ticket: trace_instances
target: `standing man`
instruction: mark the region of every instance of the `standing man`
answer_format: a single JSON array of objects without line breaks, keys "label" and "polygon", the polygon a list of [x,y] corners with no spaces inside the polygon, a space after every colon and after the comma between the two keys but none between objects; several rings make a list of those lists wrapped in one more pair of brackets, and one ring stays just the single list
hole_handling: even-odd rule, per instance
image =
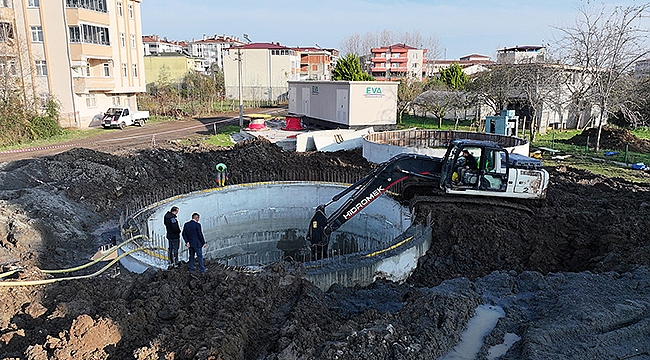
[{"label": "standing man", "polygon": [[218,186],[221,187],[225,186],[225,183],[228,177],[227,176],[227,168],[225,164],[224,163],[220,163],[216,165],[216,173],[217,171],[216,181]]},{"label": "standing man", "polygon": [[179,207],[173,206],[164,216],[164,223],[166,230],[166,237],[168,240],[168,257],[169,267],[176,267],[178,264],[178,253],[180,242],[180,238],[181,230],[178,222],[177,215],[179,211]]},{"label": "standing man", "polygon": [[192,214],[192,219],[184,224],[182,235],[186,246],[189,250],[189,271],[194,271],[194,258],[196,253],[199,267],[199,270],[201,274],[205,272],[202,249],[206,246],[206,244],[199,221],[200,216],[197,212]]}]

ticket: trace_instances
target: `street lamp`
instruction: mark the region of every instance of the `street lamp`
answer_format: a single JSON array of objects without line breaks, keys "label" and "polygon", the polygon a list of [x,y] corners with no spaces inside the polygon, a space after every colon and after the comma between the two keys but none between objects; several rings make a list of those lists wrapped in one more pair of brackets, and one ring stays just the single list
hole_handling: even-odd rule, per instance
[{"label": "street lamp", "polygon": [[239,104],[239,124],[240,128],[243,128],[243,102],[242,95],[243,91],[242,86],[242,57],[241,48],[238,48],[237,56],[238,66],[238,82]]}]

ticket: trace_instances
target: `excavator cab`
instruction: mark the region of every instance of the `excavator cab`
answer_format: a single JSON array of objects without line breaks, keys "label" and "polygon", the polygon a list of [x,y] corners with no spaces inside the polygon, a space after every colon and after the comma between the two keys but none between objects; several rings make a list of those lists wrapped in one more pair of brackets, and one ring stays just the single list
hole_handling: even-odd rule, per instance
[{"label": "excavator cab", "polygon": [[487,142],[469,142],[455,141],[448,149],[443,165],[440,185],[444,190],[457,191],[462,191],[470,189],[480,191],[487,191],[506,192],[508,180],[508,152],[495,144]]},{"label": "excavator cab", "polygon": [[[495,143],[487,141],[465,140],[456,140],[451,143],[445,155],[442,167],[440,185],[443,190],[449,194],[480,195],[498,197],[525,198],[541,198],[545,196],[549,175],[542,167],[541,161],[525,156],[508,152]],[[468,157],[474,160],[468,162]]]}]

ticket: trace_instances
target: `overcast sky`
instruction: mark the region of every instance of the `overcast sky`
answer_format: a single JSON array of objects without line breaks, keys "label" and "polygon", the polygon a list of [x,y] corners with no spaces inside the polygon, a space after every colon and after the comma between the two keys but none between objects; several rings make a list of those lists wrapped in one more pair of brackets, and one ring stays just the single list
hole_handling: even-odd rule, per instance
[{"label": "overcast sky", "polygon": [[[325,48],[341,48],[341,40],[353,34],[379,33],[385,29],[393,33],[418,32],[424,37],[435,35],[439,40],[442,58],[453,59],[475,53],[489,56],[494,59],[496,49],[520,45],[539,45],[552,42],[557,35],[552,27],[574,24],[581,2],[577,0],[414,0],[253,0],[145,0],[141,3],[143,35],[155,34],[174,40],[188,40],[201,38],[203,34],[210,36],[217,34],[235,36],[242,39],[245,32],[253,42],[278,42],[287,46],[313,46],[317,44]],[[604,1],[608,5],[633,5],[634,0]]]}]

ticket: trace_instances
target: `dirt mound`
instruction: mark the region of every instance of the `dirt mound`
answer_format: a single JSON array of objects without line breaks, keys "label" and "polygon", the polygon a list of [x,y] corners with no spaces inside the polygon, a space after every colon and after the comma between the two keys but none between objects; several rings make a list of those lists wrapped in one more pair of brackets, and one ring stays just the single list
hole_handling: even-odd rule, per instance
[{"label": "dirt mound", "polygon": [[[0,358],[59,359],[82,358],[117,359],[419,359],[437,358],[452,350],[479,303],[501,303],[508,315],[497,327],[497,334],[517,333],[524,339],[508,353],[509,358],[547,358],[549,354],[564,354],[568,358],[578,358],[576,343],[589,343],[590,358],[621,358],[650,350],[648,328],[650,313],[648,272],[639,270],[650,265],[650,244],[646,233],[650,225],[650,189],[627,182],[609,179],[566,167],[552,168],[547,200],[517,202],[531,211],[471,204],[421,204],[414,210],[417,220],[431,219],[432,246],[406,285],[379,281],[366,288],[333,287],[326,294],[301,278],[304,269],[300,263],[276,263],[258,274],[239,273],[210,262],[205,275],[190,273],[185,267],[136,275],[114,267],[100,276],[82,280],[62,281],[46,286],[0,287]],[[10,277],[10,281],[52,278],[34,268],[62,268],[84,263],[97,247],[115,235],[119,213],[175,194],[214,187],[214,165],[222,161],[229,166],[230,182],[285,180],[331,180],[348,177],[351,182],[365,175],[374,167],[363,159],[360,150],[331,153],[288,153],[261,139],[227,149],[169,144],[160,148],[111,154],[79,148],[52,157],[0,164],[0,265],[5,271],[19,265],[24,271]],[[488,345],[497,345],[503,340],[492,334],[481,352],[486,357]],[[608,313],[607,321],[594,318],[597,313]],[[592,281],[603,286],[590,288]],[[562,322],[562,329],[550,325]]]},{"label": "dirt mound", "polygon": [[[601,134],[600,147],[604,149],[624,151],[626,146],[629,146],[629,151],[644,153],[650,152],[650,141],[646,139],[641,139],[637,137],[628,130],[608,127],[603,127]],[[585,146],[588,140],[590,148],[595,148],[598,134],[598,128],[590,128],[585,130],[581,134],[576,135],[569,139],[564,141],[565,143],[580,146]]]}]

